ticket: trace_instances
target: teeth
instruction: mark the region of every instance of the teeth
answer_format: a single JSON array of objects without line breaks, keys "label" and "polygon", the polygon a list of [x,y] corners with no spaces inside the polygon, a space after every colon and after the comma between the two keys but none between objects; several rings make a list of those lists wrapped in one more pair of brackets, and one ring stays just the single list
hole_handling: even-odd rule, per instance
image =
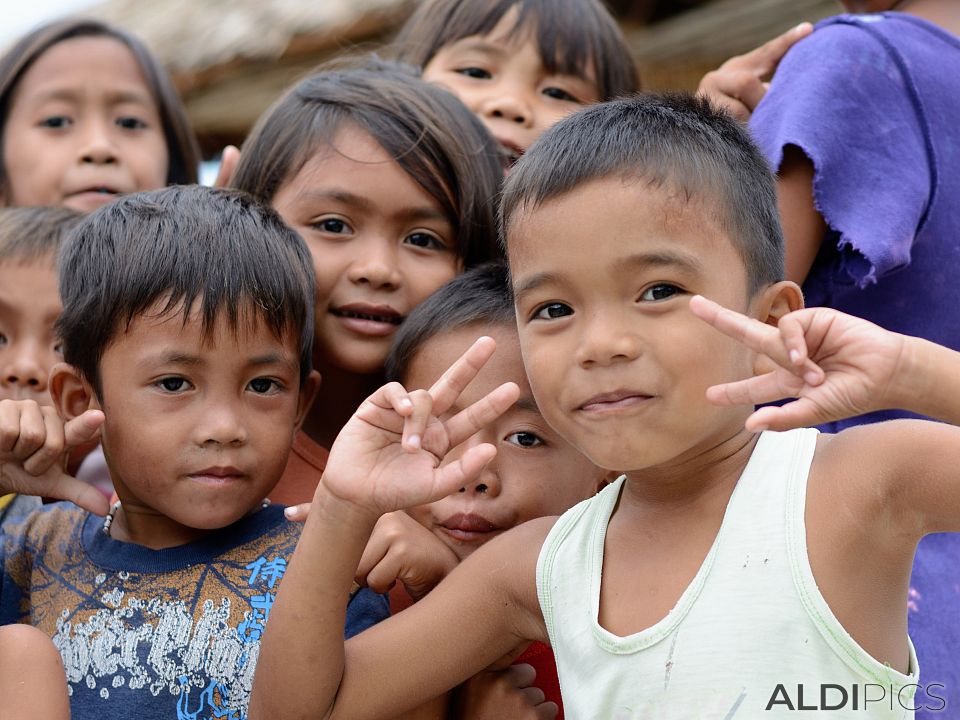
[{"label": "teeth", "polygon": [[341,310],[336,313],[344,317],[382,322],[398,325],[402,322],[402,318],[398,316],[385,317],[354,312],[350,311]]}]

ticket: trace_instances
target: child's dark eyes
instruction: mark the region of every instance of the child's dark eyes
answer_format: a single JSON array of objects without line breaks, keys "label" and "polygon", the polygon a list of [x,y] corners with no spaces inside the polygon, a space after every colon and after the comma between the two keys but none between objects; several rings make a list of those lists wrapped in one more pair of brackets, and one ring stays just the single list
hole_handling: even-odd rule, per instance
[{"label": "child's dark eyes", "polygon": [[7,345],[8,341],[7,336],[2,333],[0,333],[0,347]]},{"label": "child's dark eyes", "polygon": [[312,226],[321,231],[332,234],[345,234],[350,232],[351,228],[344,220],[337,218],[326,218],[314,223]]},{"label": "child's dark eyes", "polygon": [[162,378],[155,383],[156,386],[165,392],[170,393],[177,393],[187,389],[191,386],[189,382],[184,377],[171,376],[169,377]]},{"label": "child's dark eyes", "polygon": [[437,250],[446,248],[445,243],[438,237],[432,233],[420,232],[416,232],[409,235],[405,238],[405,243],[418,247],[426,249],[433,249]]},{"label": "child's dark eyes", "polygon": [[133,117],[124,117],[116,120],[116,124],[123,129],[143,129],[147,128],[147,124],[139,118]]},{"label": "child's dark eyes", "polygon": [[260,394],[268,394],[279,390],[281,386],[277,381],[270,378],[255,378],[249,382],[249,388],[254,392]]},{"label": "child's dark eyes", "polygon": [[681,293],[681,289],[673,285],[662,283],[647,288],[641,295],[641,300],[646,301],[659,301],[671,298]]},{"label": "child's dark eyes", "polygon": [[511,434],[506,437],[506,442],[526,448],[536,447],[544,444],[544,441],[540,437],[533,433],[520,431]]},{"label": "child's dark eyes", "polygon": [[543,94],[554,99],[576,103],[582,103],[579,99],[564,89],[557,87],[548,87],[542,90],[542,95]]},{"label": "child's dark eyes", "polygon": [[488,71],[478,67],[465,67],[454,70],[459,74],[476,79],[492,79],[492,74]]},{"label": "child's dark eyes", "polygon": [[64,116],[53,116],[42,119],[38,124],[38,126],[55,129],[61,129],[67,127],[72,124],[72,120],[68,117]]},{"label": "child's dark eyes", "polygon": [[550,303],[540,307],[535,311],[534,318],[544,320],[558,319],[573,314],[572,309],[567,305],[563,303]]}]

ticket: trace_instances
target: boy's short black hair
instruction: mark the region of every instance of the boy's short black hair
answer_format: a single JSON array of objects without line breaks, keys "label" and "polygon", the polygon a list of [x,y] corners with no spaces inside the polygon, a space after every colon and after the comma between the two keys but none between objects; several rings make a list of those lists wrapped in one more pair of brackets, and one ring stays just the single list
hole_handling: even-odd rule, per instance
[{"label": "boy's short black hair", "polygon": [[618,25],[600,0],[428,0],[421,4],[401,30],[391,46],[391,50],[399,60],[421,67],[427,65],[440,49],[466,37],[488,34],[511,9],[517,7],[517,20],[511,33],[532,32],[547,72],[584,77],[586,68],[592,66],[596,75],[596,86],[601,101],[636,92],[640,84],[635,64]]},{"label": "boy's short black hair", "polygon": [[299,339],[301,383],[310,370],[313,325],[314,279],[310,255],[304,241],[271,210],[243,192],[194,186],[178,186],[121,197],[88,215],[67,238],[59,257],[59,286],[64,310],[57,323],[65,360],[79,370],[101,396],[99,362],[106,348],[136,317],[160,302],[165,304],[159,314],[180,313],[186,322],[194,302],[198,304],[205,332],[211,332],[218,318],[225,313],[234,328],[240,323],[264,322],[278,338],[289,332]]},{"label": "boy's short black hair", "polygon": [[488,326],[515,325],[515,314],[507,266],[502,263],[487,263],[467,271],[445,284],[414,309],[398,330],[385,364],[387,380],[403,382],[416,355],[431,338],[474,323],[481,323]]},{"label": "boy's short black hair", "polygon": [[50,262],[51,267],[66,236],[84,217],[82,213],[67,208],[51,207],[13,207],[0,209],[0,262],[31,263],[46,260]]},{"label": "boy's short black hair", "polygon": [[370,135],[416,184],[435,200],[454,229],[456,252],[467,268],[500,257],[496,236],[496,201],[503,175],[500,149],[481,121],[448,91],[420,79],[412,67],[371,56],[329,62],[295,85],[259,118],[243,145],[240,161],[233,179],[234,186],[270,204],[284,183],[292,179],[313,155],[331,144],[341,127],[351,125]]},{"label": "boy's short black hair", "polygon": [[515,165],[505,184],[500,215],[501,239],[505,242],[512,219],[525,208],[532,208],[591,181],[612,176],[643,179],[655,186],[665,185],[681,192],[688,198],[705,196],[716,200],[722,225],[744,260],[750,295],[766,284],[782,280],[784,244],[778,209],[775,180],[765,159],[751,139],[745,127],[702,97],[679,93],[639,95],[589,107],[565,118],[548,130]]}]

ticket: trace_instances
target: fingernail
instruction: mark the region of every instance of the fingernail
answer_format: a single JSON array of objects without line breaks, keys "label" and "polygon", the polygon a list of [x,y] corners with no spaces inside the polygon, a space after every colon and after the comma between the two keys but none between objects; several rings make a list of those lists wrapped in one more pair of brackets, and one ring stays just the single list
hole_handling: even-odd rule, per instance
[{"label": "fingernail", "polygon": [[421,445],[421,439],[419,435],[413,434],[408,439],[408,445],[415,449],[419,449]]},{"label": "fingernail", "polygon": [[793,349],[789,351],[789,357],[792,363],[796,364],[800,358],[800,353],[797,349]]},{"label": "fingernail", "polygon": [[284,514],[288,519],[292,519],[295,515],[299,507],[300,506],[289,506],[284,509]]},{"label": "fingernail", "polygon": [[403,398],[400,402],[400,406],[408,409],[412,407],[412,403],[409,398]]}]

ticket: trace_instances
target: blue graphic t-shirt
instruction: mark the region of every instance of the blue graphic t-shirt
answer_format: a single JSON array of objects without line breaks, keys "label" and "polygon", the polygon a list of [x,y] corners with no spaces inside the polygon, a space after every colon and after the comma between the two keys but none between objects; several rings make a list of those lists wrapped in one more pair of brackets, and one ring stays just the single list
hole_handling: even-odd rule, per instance
[{"label": "blue graphic t-shirt", "polygon": [[[0,559],[3,571],[0,589],[0,623],[29,622],[51,636],[64,659],[73,718],[135,717],[147,720],[244,720],[262,634],[280,583],[299,536],[300,526],[286,521],[280,506],[270,506],[196,542],[160,551],[113,540],[102,532],[102,519],[66,503],[45,506],[21,522],[5,526]],[[348,607],[345,637],[353,635],[390,615],[386,598],[363,588],[353,594]]]}]

